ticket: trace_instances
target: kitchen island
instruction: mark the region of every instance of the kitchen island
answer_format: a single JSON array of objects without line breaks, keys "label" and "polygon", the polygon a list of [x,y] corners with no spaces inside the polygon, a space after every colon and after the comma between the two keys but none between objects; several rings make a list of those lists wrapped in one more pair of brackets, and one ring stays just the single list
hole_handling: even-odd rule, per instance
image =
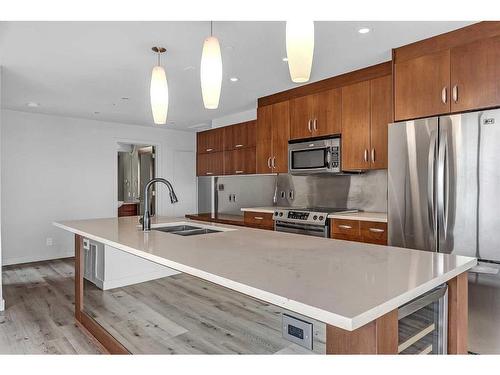
[{"label": "kitchen island", "polygon": [[219,285],[327,324],[326,352],[331,354],[362,353],[398,353],[398,307],[444,283],[448,283],[448,353],[467,353],[467,270],[476,265],[476,259],[472,258],[306,236],[225,225],[188,222],[197,226],[212,228],[220,232],[188,236],[182,236],[153,229],[187,222],[179,219],[157,218],[148,234],[141,231],[136,217],[118,218],[59,222],[54,225],[75,234],[75,263],[76,319],[86,329],[110,352],[123,353],[128,351],[82,310],[83,298],[82,238],[87,238],[137,256]]}]

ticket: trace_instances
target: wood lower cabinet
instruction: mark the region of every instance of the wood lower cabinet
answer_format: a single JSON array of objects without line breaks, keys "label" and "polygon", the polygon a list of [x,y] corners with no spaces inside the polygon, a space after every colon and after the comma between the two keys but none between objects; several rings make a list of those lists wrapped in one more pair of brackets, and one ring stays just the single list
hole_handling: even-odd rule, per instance
[{"label": "wood lower cabinet", "polygon": [[330,228],[330,237],[334,239],[338,239],[359,242],[371,243],[374,244],[387,245],[387,223],[381,222],[364,221],[343,219],[331,219]]},{"label": "wood lower cabinet", "polygon": [[457,112],[497,106],[500,105],[500,36],[498,36],[456,47],[451,49],[451,112]]},{"label": "wood lower cabinet", "polygon": [[290,139],[297,139],[337,134],[341,134],[341,107],[342,97],[340,87],[315,94],[308,95],[290,100]]},{"label": "wood lower cabinet", "polygon": [[134,203],[132,204],[128,203],[127,203],[122,204],[118,209],[118,217],[130,216],[134,216],[138,215],[138,203]]},{"label": "wood lower cabinet", "polygon": [[394,66],[394,89],[395,120],[398,121],[415,118],[433,116],[450,112],[450,51],[446,50],[397,63]]},{"label": "wood lower cabinet", "polygon": [[224,128],[218,128],[197,133],[197,153],[213,153],[223,151],[224,147]]},{"label": "wood lower cabinet", "polygon": [[273,215],[272,213],[267,213],[248,211],[244,211],[244,222],[245,226],[262,229],[274,230],[274,226]]},{"label": "wood lower cabinet", "polygon": [[249,148],[255,147],[256,143],[256,120],[224,127],[224,150],[232,150],[245,148]]},{"label": "wood lower cabinet", "polygon": [[250,174],[256,174],[256,148],[245,148],[243,149],[238,149],[224,152],[224,174],[227,175]]},{"label": "wood lower cabinet", "polygon": [[290,121],[289,102],[286,101],[258,108],[257,113],[256,144],[256,172],[261,174],[268,173],[288,173],[288,142],[290,134]]},{"label": "wood lower cabinet", "polygon": [[380,222],[360,221],[360,241],[363,242],[383,245],[387,245],[387,223]]},{"label": "wood lower cabinet", "polygon": [[216,176],[224,174],[224,152],[216,152],[214,153],[197,154],[197,176]]}]

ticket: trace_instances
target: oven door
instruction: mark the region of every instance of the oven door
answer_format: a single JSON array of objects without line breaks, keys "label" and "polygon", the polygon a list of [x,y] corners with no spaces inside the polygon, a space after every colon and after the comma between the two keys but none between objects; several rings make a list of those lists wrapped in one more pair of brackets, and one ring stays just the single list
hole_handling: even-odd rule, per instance
[{"label": "oven door", "polygon": [[306,235],[320,237],[328,237],[328,233],[329,233],[327,225],[316,225],[291,223],[277,220],[275,223],[275,231]]},{"label": "oven door", "polygon": [[304,148],[305,147],[294,147],[294,145],[289,145],[289,173],[294,174],[321,173],[319,172],[330,172],[331,166],[331,147],[329,146]]}]

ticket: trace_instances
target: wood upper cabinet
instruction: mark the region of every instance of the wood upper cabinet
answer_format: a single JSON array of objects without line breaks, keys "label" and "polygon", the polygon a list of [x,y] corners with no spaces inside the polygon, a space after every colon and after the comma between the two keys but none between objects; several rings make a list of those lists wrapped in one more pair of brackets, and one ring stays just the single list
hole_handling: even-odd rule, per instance
[{"label": "wood upper cabinet", "polygon": [[256,143],[256,173],[288,173],[288,141],[290,137],[290,116],[289,101],[285,101],[274,104],[258,108],[257,114]]},{"label": "wood upper cabinet", "polygon": [[290,139],[297,139],[336,134],[340,134],[341,130],[341,89],[337,88],[293,99],[290,102]]},{"label": "wood upper cabinet", "polygon": [[224,145],[224,128],[218,128],[200,132],[197,133],[197,153],[211,153],[223,151]]},{"label": "wood upper cabinet", "polygon": [[500,105],[500,36],[489,38],[459,46],[451,49],[451,112],[457,112],[490,107]]},{"label": "wood upper cabinet", "polygon": [[341,124],[342,120],[341,116],[342,100],[342,92],[341,88],[337,88],[326,91],[314,95],[314,101],[313,134],[315,136],[319,136],[341,134]]},{"label": "wood upper cabinet", "polygon": [[209,153],[201,153],[197,154],[197,176],[213,176],[222,175],[224,172],[224,152],[211,152]]},{"label": "wood upper cabinet", "polygon": [[242,148],[255,147],[256,141],[256,120],[242,123],[224,127],[224,150],[232,150]]},{"label": "wood upper cabinet", "polygon": [[432,116],[450,112],[450,51],[446,50],[399,62],[394,63],[394,85],[395,95],[394,100],[396,121]]},{"label": "wood upper cabinet", "polygon": [[387,163],[388,157],[388,124],[393,122],[392,101],[392,75],[376,78],[370,81],[371,110],[370,127],[370,169],[386,169],[388,165]]},{"label": "wood upper cabinet", "polygon": [[370,148],[370,81],[364,81],[359,83],[353,84],[342,88],[342,169],[347,171],[352,170],[365,170],[370,168],[369,152]]},{"label": "wood upper cabinet", "polygon": [[232,150],[224,152],[224,174],[228,175],[249,174],[255,174],[256,170],[256,150],[253,146],[249,148],[245,148]]},{"label": "wood upper cabinet", "polygon": [[313,105],[314,94],[305,96],[293,99],[290,102],[290,139],[298,139],[305,138],[313,136],[312,120],[313,114]]},{"label": "wood upper cabinet", "polygon": [[392,83],[391,76],[383,76],[374,79],[353,84],[342,88],[342,169],[348,171],[358,170],[379,169],[387,168],[387,147],[388,125],[392,120]]}]

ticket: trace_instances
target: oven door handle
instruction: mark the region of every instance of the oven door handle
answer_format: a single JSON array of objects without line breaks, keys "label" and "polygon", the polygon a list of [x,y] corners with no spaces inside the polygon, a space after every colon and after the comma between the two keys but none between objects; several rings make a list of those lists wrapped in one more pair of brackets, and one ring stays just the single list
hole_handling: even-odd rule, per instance
[{"label": "oven door handle", "polygon": [[288,222],[280,221],[276,221],[275,223],[277,228],[281,227],[284,228],[297,229],[301,230],[310,231],[324,232],[325,228],[325,225],[321,225],[301,224],[297,224]]},{"label": "oven door handle", "polygon": [[332,148],[328,147],[326,150],[325,155],[325,160],[326,168],[330,169],[331,165]]}]

